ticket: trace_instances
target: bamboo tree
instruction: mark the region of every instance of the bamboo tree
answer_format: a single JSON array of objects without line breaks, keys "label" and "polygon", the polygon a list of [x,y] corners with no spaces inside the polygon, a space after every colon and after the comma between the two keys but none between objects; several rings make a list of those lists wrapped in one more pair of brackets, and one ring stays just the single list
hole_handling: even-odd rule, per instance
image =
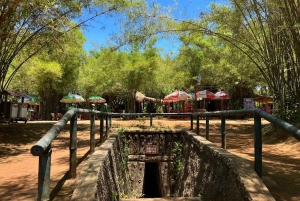
[{"label": "bamboo tree", "polygon": [[[126,8],[138,6],[141,1],[136,1],[133,3],[129,1],[118,0],[108,1],[104,0],[98,1],[83,0],[75,1],[62,0],[62,1],[27,0],[23,1],[15,0],[5,0],[0,3],[0,69],[0,98],[2,98],[2,91],[8,88],[13,78],[21,67],[25,63],[42,50],[49,47],[53,43],[60,43],[60,37],[74,28],[82,25],[88,21],[103,15],[121,12]],[[11,64],[22,50],[24,53],[22,59],[12,68]],[[88,18],[81,18],[82,12],[90,14]],[[8,75],[10,68],[14,70]]]},{"label": "bamboo tree", "polygon": [[171,31],[195,33],[201,33],[217,37],[229,43],[234,46],[247,56],[260,72],[274,97],[275,111],[277,115],[286,120],[293,121],[299,121],[299,119],[294,119],[299,113],[298,101],[299,99],[299,42],[300,38],[299,33],[299,8],[299,1],[295,0],[274,1],[238,0],[231,0],[231,6],[222,6],[212,5],[212,9],[210,13],[202,16],[202,20],[184,20],[180,21],[180,26],[170,26],[168,30]]}]

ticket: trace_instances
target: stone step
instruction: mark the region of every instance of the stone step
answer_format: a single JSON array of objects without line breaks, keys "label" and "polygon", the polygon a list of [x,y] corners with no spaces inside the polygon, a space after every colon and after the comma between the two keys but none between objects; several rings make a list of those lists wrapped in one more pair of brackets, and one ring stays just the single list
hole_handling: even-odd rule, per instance
[{"label": "stone step", "polygon": [[120,201],[201,201],[201,198],[197,197],[178,197],[174,198],[138,198],[124,199],[120,199]]}]

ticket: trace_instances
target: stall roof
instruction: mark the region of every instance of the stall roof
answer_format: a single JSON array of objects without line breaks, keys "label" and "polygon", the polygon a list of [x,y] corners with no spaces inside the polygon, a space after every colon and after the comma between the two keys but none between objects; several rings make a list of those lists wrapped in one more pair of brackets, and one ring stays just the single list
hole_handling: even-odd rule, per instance
[{"label": "stall roof", "polygon": [[7,95],[15,96],[16,97],[21,97],[28,98],[31,97],[26,94],[26,93],[14,91],[8,90],[4,90],[3,93]]},{"label": "stall roof", "polygon": [[253,99],[254,99],[254,101],[262,103],[273,103],[273,97],[271,96],[257,95],[255,95]]},{"label": "stall roof", "polygon": [[160,102],[163,100],[159,99],[153,98],[145,96],[145,95],[140,92],[136,92],[136,99],[138,102],[142,102],[144,100],[152,102]]}]

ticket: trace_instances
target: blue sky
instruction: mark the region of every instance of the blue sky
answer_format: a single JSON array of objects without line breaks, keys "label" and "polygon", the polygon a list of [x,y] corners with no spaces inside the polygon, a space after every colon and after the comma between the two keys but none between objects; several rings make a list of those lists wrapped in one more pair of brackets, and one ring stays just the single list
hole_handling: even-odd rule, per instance
[{"label": "blue sky", "polygon": [[[115,19],[111,17],[102,17],[98,19],[97,18],[93,21],[89,22],[88,27],[84,31],[84,35],[88,41],[85,44],[85,50],[89,51],[90,50],[100,46],[108,46],[107,40],[113,32],[117,32],[117,28]],[[194,18],[199,15],[200,11],[208,11],[210,3],[223,3],[227,0],[156,0],[157,3],[164,7],[168,7],[168,6],[178,8],[172,13],[175,18],[179,19]],[[169,47],[164,51],[171,51],[179,47],[179,43],[175,43],[171,41],[164,40],[158,43],[158,47],[164,48]]]}]

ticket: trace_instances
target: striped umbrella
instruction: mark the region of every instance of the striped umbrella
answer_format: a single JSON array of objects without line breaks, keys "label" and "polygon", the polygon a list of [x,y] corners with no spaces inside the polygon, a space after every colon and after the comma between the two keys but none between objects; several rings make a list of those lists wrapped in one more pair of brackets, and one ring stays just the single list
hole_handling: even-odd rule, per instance
[{"label": "striped umbrella", "polygon": [[201,90],[203,91],[199,91],[196,93],[196,97],[197,99],[202,98],[208,98],[212,99],[216,97],[216,96],[213,92],[206,90]]},{"label": "striped umbrella", "polygon": [[215,94],[216,97],[214,98],[219,99],[229,99],[229,96],[227,92],[225,91],[220,91],[216,93]]},{"label": "striped umbrella", "polygon": [[188,93],[187,93],[183,91],[176,91],[172,93],[166,96],[165,95],[164,102],[176,102],[185,100],[189,100],[191,99]]},{"label": "striped umbrella", "polygon": [[77,94],[73,94],[69,93],[69,94],[61,99],[60,102],[65,103],[76,103],[85,102],[85,99],[81,96]]},{"label": "striped umbrella", "polygon": [[40,101],[40,99],[36,96],[30,96],[29,98],[25,98],[24,101],[24,103],[28,103],[29,105],[33,105],[39,103]]},{"label": "striped umbrella", "polygon": [[94,95],[88,98],[88,102],[95,103],[104,103],[107,101],[105,99],[100,96]]}]

